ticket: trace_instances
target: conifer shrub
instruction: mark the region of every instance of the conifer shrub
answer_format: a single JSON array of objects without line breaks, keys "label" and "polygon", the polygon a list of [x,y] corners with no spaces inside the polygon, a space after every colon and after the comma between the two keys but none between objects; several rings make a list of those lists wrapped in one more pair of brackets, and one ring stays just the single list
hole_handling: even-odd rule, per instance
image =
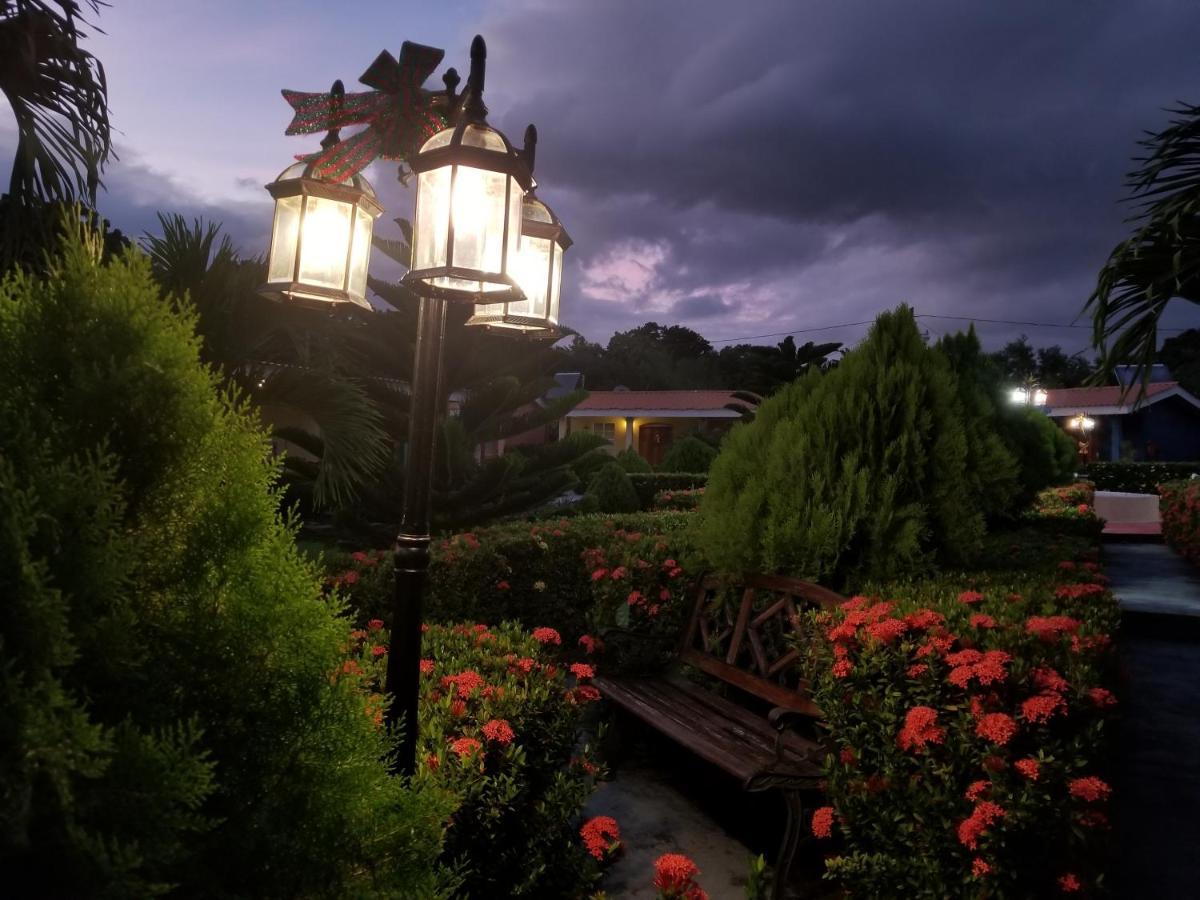
[{"label": "conifer shrub", "polygon": [[632,447],[627,447],[615,455],[615,460],[625,472],[630,474],[641,473],[652,473],[653,467]]},{"label": "conifer shrub", "polygon": [[293,527],[278,513],[277,469],[257,417],[200,363],[192,316],[159,297],[146,259],[133,251],[103,266],[88,239],[75,238],[39,277],[11,273],[0,285],[0,610],[0,855],[9,884],[35,884],[44,896],[202,896],[247,897],[435,895],[439,889],[435,867],[447,806],[437,791],[411,789],[389,775],[382,760],[391,747],[367,714],[361,684],[354,678],[334,679],[351,626],[322,594],[319,576],[295,549]]},{"label": "conifer shrub", "polygon": [[1010,516],[1018,507],[1021,497],[1018,460],[1008,448],[997,430],[1000,399],[996,394],[998,382],[993,363],[985,356],[972,324],[968,332],[944,336],[934,347],[947,360],[954,375],[966,434],[967,459],[966,474],[971,493],[978,497],[981,509],[987,519],[992,521]]},{"label": "conifer shrub", "polygon": [[754,421],[731,430],[711,471],[700,511],[699,550],[720,570],[777,572],[838,585],[864,578],[880,578],[927,570],[937,562],[966,560],[978,549],[984,530],[984,502],[978,484],[967,477],[968,439],[954,375],[944,357],[925,345],[909,307],[879,316],[865,341],[828,373],[812,372],[779,391],[760,406]]},{"label": "conifer shrub", "polygon": [[707,473],[717,455],[717,450],[701,439],[690,435],[672,444],[658,468],[658,472]]},{"label": "conifer shrub", "polygon": [[626,471],[620,463],[614,462],[606,465],[597,471],[588,486],[587,494],[596,498],[594,502],[599,512],[610,513],[626,513],[638,511],[641,505],[638,496]]},{"label": "conifer shrub", "polygon": [[1017,459],[1018,475],[1021,489],[1018,498],[1022,506],[1031,502],[1037,494],[1046,488],[1067,483],[1071,480],[1078,465],[1079,459],[1075,441],[1049,417],[1037,410],[1022,407],[1002,409],[997,419],[998,429],[1005,444]]}]

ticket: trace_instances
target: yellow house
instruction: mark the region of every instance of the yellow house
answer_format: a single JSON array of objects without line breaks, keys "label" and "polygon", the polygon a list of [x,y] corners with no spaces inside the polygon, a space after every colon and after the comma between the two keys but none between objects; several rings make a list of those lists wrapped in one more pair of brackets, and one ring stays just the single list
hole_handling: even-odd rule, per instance
[{"label": "yellow house", "polygon": [[631,447],[653,465],[659,465],[673,441],[699,431],[721,434],[736,422],[752,415],[761,399],[758,395],[744,391],[708,390],[677,390],[655,391],[614,390],[610,391],[593,391],[561,421],[560,435],[583,431],[599,434],[610,442],[610,452],[614,454]]}]

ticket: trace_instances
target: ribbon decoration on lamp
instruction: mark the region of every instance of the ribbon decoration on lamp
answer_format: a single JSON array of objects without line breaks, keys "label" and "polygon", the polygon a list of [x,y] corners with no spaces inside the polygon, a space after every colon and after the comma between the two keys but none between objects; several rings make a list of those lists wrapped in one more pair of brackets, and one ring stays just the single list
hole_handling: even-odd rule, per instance
[{"label": "ribbon decoration on lamp", "polygon": [[432,94],[420,87],[443,59],[444,50],[405,41],[398,60],[384,50],[358,80],[376,90],[346,94],[333,103],[329,93],[311,93],[283,90],[282,95],[296,113],[284,134],[290,135],[314,133],[352,125],[368,125],[364,130],[313,155],[296,157],[312,164],[312,175],[339,183],[354,176],[378,157],[407,161],[427,139],[445,127],[445,120],[431,105]]}]

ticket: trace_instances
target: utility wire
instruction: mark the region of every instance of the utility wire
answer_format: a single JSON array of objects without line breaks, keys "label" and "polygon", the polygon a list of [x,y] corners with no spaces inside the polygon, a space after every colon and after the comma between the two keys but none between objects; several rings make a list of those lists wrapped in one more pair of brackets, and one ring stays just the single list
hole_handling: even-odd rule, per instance
[{"label": "utility wire", "polygon": [[[935,314],[915,314],[916,319],[943,319],[988,324],[998,324],[1045,328],[1093,328],[1088,324],[1066,324],[983,318]],[[874,324],[874,320],[867,321],[853,322],[758,335],[711,340],[710,344],[721,344],[775,337],[780,337]],[[1183,328],[1169,328],[1159,327],[1157,331],[1181,333],[1191,329]]]}]

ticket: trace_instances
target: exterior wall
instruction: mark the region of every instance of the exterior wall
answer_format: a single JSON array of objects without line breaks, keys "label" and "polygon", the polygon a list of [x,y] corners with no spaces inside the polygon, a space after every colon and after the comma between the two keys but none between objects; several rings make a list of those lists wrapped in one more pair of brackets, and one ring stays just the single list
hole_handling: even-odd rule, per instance
[{"label": "exterior wall", "polygon": [[[1200,411],[1180,397],[1170,397],[1134,412],[1121,415],[1092,415],[1097,423],[1091,438],[1091,459],[1098,461],[1120,461],[1123,452],[1134,461],[1189,461],[1200,460]],[[1070,418],[1055,418],[1057,422],[1072,439],[1078,439],[1078,434],[1065,426]]]},{"label": "exterior wall", "polygon": [[572,416],[566,420],[570,432],[591,431],[593,423],[612,423],[614,427],[614,439],[607,449],[613,456],[630,446],[639,452],[639,439],[641,425],[672,425],[672,442],[677,441],[688,435],[701,431],[723,433],[739,420],[734,418],[708,418],[688,417],[674,418],[658,416],[644,417],[633,417],[632,422],[632,435],[628,429],[625,417],[596,415],[598,416]]}]

